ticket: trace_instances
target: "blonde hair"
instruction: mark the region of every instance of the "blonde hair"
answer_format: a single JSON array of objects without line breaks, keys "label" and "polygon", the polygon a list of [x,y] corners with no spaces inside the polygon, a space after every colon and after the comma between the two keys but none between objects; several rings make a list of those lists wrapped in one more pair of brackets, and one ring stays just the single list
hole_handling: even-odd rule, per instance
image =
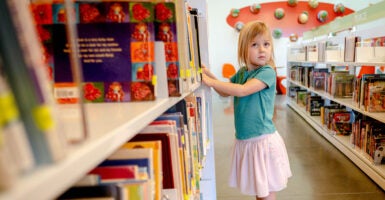
[{"label": "blonde hair", "polygon": [[249,56],[248,51],[249,53],[249,46],[252,41],[255,37],[260,35],[264,35],[268,36],[270,41],[271,41],[272,52],[271,53],[271,57],[267,64],[269,64],[275,71],[276,67],[274,60],[274,53],[273,40],[270,29],[269,28],[266,24],[260,21],[253,21],[249,22],[241,29],[240,34],[238,40],[238,60],[239,66],[244,66],[244,65],[248,66],[250,63]]}]

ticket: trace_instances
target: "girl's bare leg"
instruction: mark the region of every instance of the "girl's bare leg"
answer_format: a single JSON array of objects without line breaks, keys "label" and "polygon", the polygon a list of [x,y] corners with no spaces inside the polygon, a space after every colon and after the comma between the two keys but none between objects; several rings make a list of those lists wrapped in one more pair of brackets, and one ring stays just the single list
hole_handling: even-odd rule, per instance
[{"label": "girl's bare leg", "polygon": [[257,196],[256,200],[276,200],[276,196],[274,192],[271,192],[267,197],[259,198]]}]

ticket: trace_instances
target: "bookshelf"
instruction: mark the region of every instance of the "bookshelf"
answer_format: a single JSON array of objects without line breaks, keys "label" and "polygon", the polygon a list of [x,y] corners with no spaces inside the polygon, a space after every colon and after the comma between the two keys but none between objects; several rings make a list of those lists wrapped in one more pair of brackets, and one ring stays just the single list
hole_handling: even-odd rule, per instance
[{"label": "bookshelf", "polygon": [[[293,54],[288,53],[287,77],[290,77],[292,68],[297,66],[318,68],[328,68],[330,73],[333,66],[344,66],[348,73],[357,75],[361,66],[375,66],[377,67],[385,65],[385,60],[373,60],[354,62],[344,62],[344,54],[347,50],[344,47],[344,38],[348,36],[356,36],[365,39],[385,36],[384,29],[385,25],[383,21],[385,16],[376,9],[383,9],[385,5],[384,1],[367,8],[317,28],[315,30],[304,33],[303,41],[299,44],[289,45],[288,52],[292,50]],[[346,136],[333,134],[331,130],[326,128],[321,122],[320,116],[311,116],[306,109],[295,102],[290,96],[290,92],[287,93],[288,99],[287,104],[325,138],[354,163],[375,182],[383,189],[385,189],[385,164],[377,165],[373,163],[361,149],[359,149],[352,144],[350,136]],[[288,78],[287,87],[294,86],[301,88],[312,94],[319,96],[328,101],[332,101],[346,107],[347,109],[379,121],[381,123],[385,123],[385,112],[367,112],[363,108],[356,105],[352,98],[335,98],[329,93],[322,90],[316,90],[312,87],[305,86],[302,82]],[[310,59],[310,54],[306,55],[306,51],[306,46],[330,41],[338,44],[341,50],[342,58],[335,60],[334,54],[332,61],[327,58],[319,62],[320,57],[314,56]],[[298,51],[303,47],[305,51]],[[320,51],[316,53],[320,56]]]},{"label": "bookshelf", "polygon": [[[0,199],[52,199],[68,188],[86,173],[111,154],[125,142],[131,138],[153,120],[164,112],[173,105],[188,95],[190,93],[186,93],[179,97],[158,99],[153,102],[140,102],[120,104],[86,104],[87,115],[90,137],[82,144],[71,146],[68,154],[66,158],[54,164],[42,167],[18,181],[17,185],[10,190],[0,194]],[[71,105],[63,105],[58,108],[62,110],[71,109]],[[198,84],[195,89],[199,88]]]},{"label": "bookshelf", "polygon": [[[57,113],[59,112],[60,124],[65,127],[65,132],[79,132],[82,126],[87,126],[87,138],[82,142],[66,145],[66,156],[57,162],[51,164],[39,166],[31,172],[20,177],[11,188],[0,192],[0,200],[17,199],[53,199],[69,188],[77,181],[116,150],[123,144],[134,136],[150,123],[170,108],[188,96],[202,90],[206,90],[198,81],[193,84],[189,84],[178,97],[167,97],[167,91],[158,91],[158,95],[155,101],[149,101],[122,103],[89,103],[83,104],[84,114],[85,119],[82,119],[78,105],[64,104],[55,106]],[[215,182],[213,142],[211,124],[207,123],[205,127],[209,134],[209,144],[207,147],[207,156],[204,160],[204,164],[199,172],[202,178],[200,186],[208,189],[201,189],[201,197],[205,199],[215,199]],[[207,41],[206,27],[205,0],[197,2],[196,0],[192,6],[204,11],[199,18],[200,22],[200,42],[203,44],[201,48],[202,54],[206,54],[205,48]],[[211,118],[210,106],[208,105],[206,118]],[[208,63],[208,56],[204,56],[202,62]],[[186,2],[182,0],[176,0],[181,4]],[[211,100],[207,99],[206,104],[210,105]],[[183,55],[180,59],[187,60]]]}]

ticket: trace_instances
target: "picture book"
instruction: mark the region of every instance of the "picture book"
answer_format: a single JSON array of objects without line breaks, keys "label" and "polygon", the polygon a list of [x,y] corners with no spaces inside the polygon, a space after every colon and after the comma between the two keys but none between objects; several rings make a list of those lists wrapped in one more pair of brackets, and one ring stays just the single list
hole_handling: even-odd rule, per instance
[{"label": "picture book", "polygon": [[92,186],[72,187],[70,188],[58,197],[57,198],[58,200],[73,199],[97,199],[97,198],[105,200],[109,200],[122,199],[121,193],[121,189],[116,185],[111,184],[109,185],[100,185]]},{"label": "picture book", "polygon": [[80,61],[83,77],[82,86],[78,87],[74,83],[73,71],[71,67],[70,48],[66,30],[66,15],[63,3],[35,3],[31,5],[32,12],[37,25],[37,28],[46,58],[46,62],[51,66],[54,85],[54,95],[59,103],[72,103],[77,102],[79,98],[83,98],[86,102],[118,102],[147,101],[155,99],[154,88],[155,83],[154,58],[155,26],[156,14],[154,10],[156,5],[150,2],[137,2],[126,0],[128,1],[75,1],[74,6],[77,36],[76,40],[79,53],[76,58]]},{"label": "picture book", "polygon": [[324,104],[324,101],[326,101],[319,96],[311,96],[309,99],[308,106],[309,104],[309,110],[310,116],[320,116],[321,114],[321,108]]},{"label": "picture book", "polygon": [[157,124],[149,125],[143,129],[142,129],[138,135],[143,135],[150,134],[152,135],[158,133],[163,133],[168,135],[170,143],[170,147],[172,167],[172,172],[173,174],[175,187],[178,189],[178,194],[182,195],[183,194],[182,183],[182,174],[180,162],[181,158],[180,155],[179,140],[177,132],[176,125],[175,121],[170,120],[161,124]]},{"label": "picture book", "polygon": [[153,149],[154,168],[155,180],[155,198],[156,200],[160,200],[161,198],[161,190],[163,187],[163,179],[162,158],[162,144],[160,140],[156,141],[131,141],[124,144],[121,148],[126,148],[130,149],[137,148],[149,148]]},{"label": "picture book", "polygon": [[332,114],[331,129],[332,133],[336,135],[350,135],[352,130],[351,117],[351,113],[346,111],[341,111],[339,112],[335,112]]},{"label": "picture book", "polygon": [[168,134],[164,133],[147,133],[145,134],[138,134],[131,138],[129,142],[144,141],[161,141],[162,153],[162,160],[163,180],[163,188],[175,188],[174,183],[174,177],[172,169],[173,169],[173,165],[171,156],[171,152],[170,139]]},{"label": "picture book", "polygon": [[314,68],[312,72],[312,77],[310,83],[310,87],[314,89],[314,90],[325,91],[325,83],[328,72],[328,69],[326,68]]},{"label": "picture book", "polygon": [[131,180],[139,179],[139,170],[137,165],[125,165],[121,166],[105,166],[97,167],[93,169],[89,172],[89,174],[98,175],[100,178],[100,182],[103,183],[114,182],[122,180],[126,180],[133,179]]},{"label": "picture book", "polygon": [[340,74],[336,75],[333,73],[332,81],[331,86],[331,95],[336,98],[351,98],[353,95],[353,85],[354,77],[356,76],[349,74]]},{"label": "picture book", "polygon": [[141,177],[139,178],[148,179],[155,179],[154,176],[154,166],[153,153],[153,149],[149,148],[139,148],[135,149],[119,148],[104,161],[99,165],[99,167],[104,166],[127,165],[136,165],[140,168],[146,168],[147,176],[148,177]]},{"label": "picture book", "polygon": [[366,91],[368,96],[366,105],[365,110],[366,110],[370,112],[385,112],[385,77],[374,77],[368,79],[368,90]]}]

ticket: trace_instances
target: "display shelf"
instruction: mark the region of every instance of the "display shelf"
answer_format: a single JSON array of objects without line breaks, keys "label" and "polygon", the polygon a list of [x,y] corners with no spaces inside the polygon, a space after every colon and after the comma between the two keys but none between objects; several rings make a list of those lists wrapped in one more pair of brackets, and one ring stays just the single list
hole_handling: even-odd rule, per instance
[{"label": "display shelf", "polygon": [[314,117],[309,115],[305,110],[305,108],[299,106],[294,102],[288,99],[287,104],[295,111],[312,126],[315,130],[332,144],[361,169],[365,173],[375,182],[383,189],[385,190],[385,165],[375,165],[368,159],[359,151],[353,148],[350,142],[350,137],[348,136],[333,135],[332,133],[320,124],[319,117]]},{"label": "display shelf", "polygon": [[335,102],[350,108],[365,115],[384,123],[385,123],[385,113],[383,112],[368,112],[360,108],[355,105],[351,98],[335,98],[333,97],[329,94],[327,92],[315,90],[311,88],[308,88],[304,86],[296,81],[289,80],[290,83],[305,88],[309,91],[323,97],[327,99],[329,99]]},{"label": "display shelf", "polygon": [[308,61],[287,61],[291,64],[303,65],[306,66],[320,64],[336,66],[381,66],[385,65],[385,63],[383,62],[326,62],[328,61],[324,62]]},{"label": "display shelf", "polygon": [[[53,199],[59,195],[67,189],[86,173],[102,161],[151,122],[166,111],[168,109],[191,93],[185,93],[180,97],[164,98],[153,101],[145,102],[115,103],[85,104],[89,135],[85,141],[78,144],[69,146],[67,156],[62,160],[54,164],[41,167],[26,175],[20,178],[11,189],[0,194],[0,200],[11,200],[37,199],[41,200],[48,199]],[[72,105],[63,105],[59,107],[62,114],[69,110],[74,109]],[[68,123],[81,122],[81,120],[75,120],[71,119]],[[195,91],[199,86],[197,83],[191,91]],[[72,127],[79,127],[79,125],[74,123]]]}]

